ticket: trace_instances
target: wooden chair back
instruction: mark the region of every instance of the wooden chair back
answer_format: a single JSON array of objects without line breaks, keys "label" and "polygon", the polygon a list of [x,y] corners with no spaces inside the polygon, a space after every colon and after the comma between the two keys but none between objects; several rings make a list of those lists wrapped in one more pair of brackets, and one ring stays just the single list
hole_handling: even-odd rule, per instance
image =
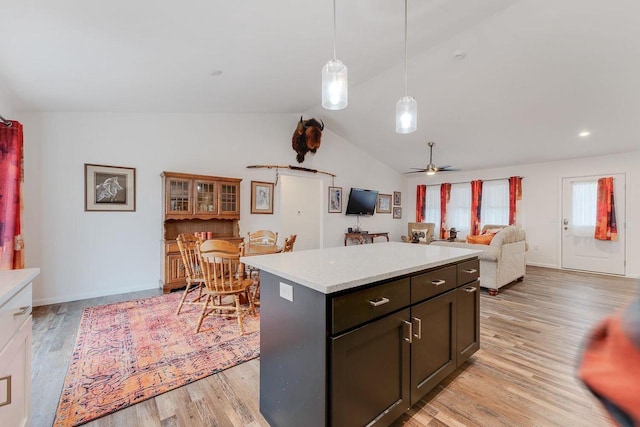
[{"label": "wooden chair back", "polygon": [[285,238],[284,244],[282,252],[291,252],[293,251],[293,247],[296,240],[297,235],[296,234],[292,234],[287,238]]},{"label": "wooden chair back", "polygon": [[248,235],[248,244],[250,245],[254,244],[269,245],[277,245],[278,234],[277,232],[273,232],[269,230],[259,230],[253,233],[249,232]]},{"label": "wooden chair back", "polygon": [[240,249],[236,244],[222,240],[208,240],[203,242],[198,246],[205,282],[205,286],[208,292],[222,295],[240,292],[244,292],[246,287],[252,283],[251,279],[247,282],[244,278],[244,264],[240,262]]},{"label": "wooden chair back", "polygon": [[197,251],[198,246],[201,242],[201,239],[193,233],[183,233],[178,235],[176,239],[181,256],[185,271],[186,278],[188,283],[203,282],[203,274],[201,266],[200,258]]}]

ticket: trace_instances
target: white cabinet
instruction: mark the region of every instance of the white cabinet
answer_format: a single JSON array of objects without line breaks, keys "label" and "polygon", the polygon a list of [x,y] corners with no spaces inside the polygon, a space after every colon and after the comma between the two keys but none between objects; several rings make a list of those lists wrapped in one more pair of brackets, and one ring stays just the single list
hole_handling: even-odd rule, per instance
[{"label": "white cabinet", "polygon": [[[0,326],[0,424],[10,426],[28,426],[30,422],[31,347],[32,331],[32,287],[31,280],[37,275],[38,269],[29,269],[34,271],[32,275],[21,273],[0,272]],[[12,286],[3,286],[16,277],[18,281]]]}]

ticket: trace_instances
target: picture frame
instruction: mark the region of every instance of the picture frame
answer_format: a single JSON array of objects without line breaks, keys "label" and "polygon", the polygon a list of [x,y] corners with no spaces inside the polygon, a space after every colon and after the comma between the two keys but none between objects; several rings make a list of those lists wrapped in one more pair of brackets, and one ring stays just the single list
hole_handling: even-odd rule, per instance
[{"label": "picture frame", "polygon": [[333,187],[331,185],[328,189],[328,213],[342,213],[342,187]]},{"label": "picture frame", "polygon": [[135,212],[136,208],[136,169],[128,167],[101,165],[95,164],[84,164],[85,188],[85,211],[108,211]]},{"label": "picture frame", "polygon": [[393,205],[396,206],[401,206],[401,192],[395,191],[393,193]]},{"label": "picture frame", "polygon": [[391,213],[392,211],[391,207],[392,208],[391,204],[392,200],[392,196],[389,194],[378,194],[378,197],[376,207],[376,212],[379,213]]},{"label": "picture frame", "polygon": [[396,219],[401,219],[402,217],[402,207],[396,207],[393,207],[393,218]]},{"label": "picture frame", "polygon": [[251,214],[273,214],[274,184],[270,182],[251,181]]}]

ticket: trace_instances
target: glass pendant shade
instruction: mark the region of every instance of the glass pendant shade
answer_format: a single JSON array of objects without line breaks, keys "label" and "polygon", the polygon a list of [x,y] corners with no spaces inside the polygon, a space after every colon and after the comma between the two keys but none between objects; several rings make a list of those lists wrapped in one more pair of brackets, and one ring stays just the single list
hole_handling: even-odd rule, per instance
[{"label": "glass pendant shade", "polygon": [[411,133],[417,130],[417,101],[411,96],[403,96],[396,104],[396,132],[402,134],[407,133]]},{"label": "glass pendant shade", "polygon": [[322,105],[325,109],[334,110],[340,110],[346,108],[348,104],[348,71],[347,66],[337,59],[330,59],[324,66],[322,70]]}]

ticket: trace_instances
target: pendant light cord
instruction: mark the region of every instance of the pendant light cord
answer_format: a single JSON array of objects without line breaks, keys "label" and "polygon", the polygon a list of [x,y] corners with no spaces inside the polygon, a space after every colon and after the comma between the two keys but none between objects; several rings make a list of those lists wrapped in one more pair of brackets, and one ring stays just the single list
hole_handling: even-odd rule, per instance
[{"label": "pendant light cord", "polygon": [[408,88],[407,67],[407,1],[409,0],[405,0],[405,27],[404,36],[405,40],[404,41],[405,67],[405,98],[408,94]]},{"label": "pendant light cord", "polygon": [[333,58],[335,62],[337,56],[336,53],[336,0],[333,0]]}]

